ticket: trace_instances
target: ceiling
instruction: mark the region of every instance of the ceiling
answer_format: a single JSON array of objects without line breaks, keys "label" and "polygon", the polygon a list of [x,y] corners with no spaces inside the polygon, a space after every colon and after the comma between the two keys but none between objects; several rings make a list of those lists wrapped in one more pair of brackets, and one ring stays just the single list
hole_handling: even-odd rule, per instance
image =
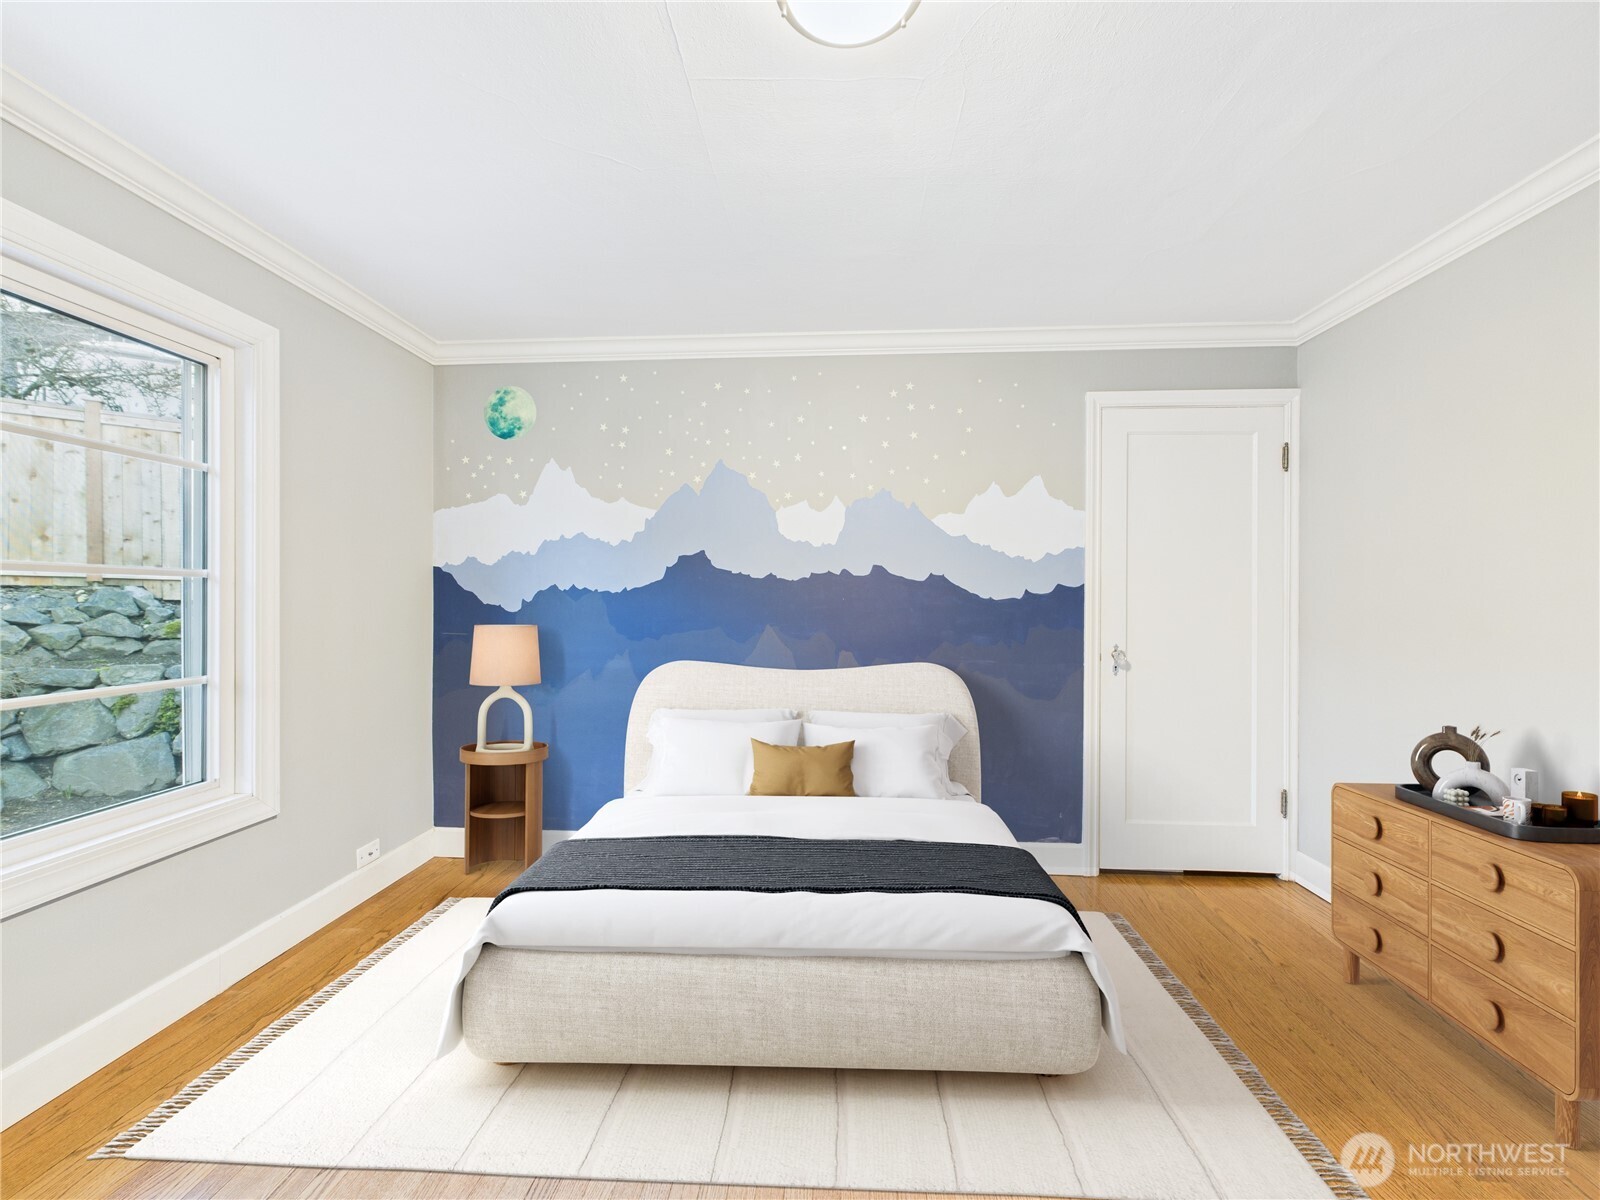
[{"label": "ceiling", "polygon": [[1592,4],[922,4],[906,30],[867,50],[832,51],[797,36],[768,0],[726,4],[5,4],[3,62],[440,341],[1290,321],[1592,138],[1600,124],[1600,8]]}]

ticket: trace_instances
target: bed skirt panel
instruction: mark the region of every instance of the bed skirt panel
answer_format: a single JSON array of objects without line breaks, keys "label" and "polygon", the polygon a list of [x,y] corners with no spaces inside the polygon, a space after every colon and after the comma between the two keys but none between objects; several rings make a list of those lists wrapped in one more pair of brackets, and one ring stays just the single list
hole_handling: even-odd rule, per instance
[{"label": "bed skirt panel", "polygon": [[1101,1035],[1100,994],[1081,956],[1017,961],[990,961],[541,951],[485,946],[463,984],[462,1013],[464,1042],[477,1057],[500,1062],[558,1062],[940,1070],[1067,1074],[1088,1070],[1097,1059]]}]

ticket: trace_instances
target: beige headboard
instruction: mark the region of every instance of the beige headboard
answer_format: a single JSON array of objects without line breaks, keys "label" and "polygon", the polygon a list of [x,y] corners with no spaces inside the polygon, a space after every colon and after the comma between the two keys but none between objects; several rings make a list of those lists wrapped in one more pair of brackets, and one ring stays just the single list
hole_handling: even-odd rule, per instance
[{"label": "beige headboard", "polygon": [[978,722],[972,698],[964,682],[950,669],[932,663],[910,663],[851,668],[810,670],[765,668],[685,660],[660,665],[641,681],[630,710],[625,750],[624,783],[628,791],[636,787],[648,768],[650,751],[647,733],[650,718],[657,708],[741,709],[746,708],[794,708],[802,711],[828,710],[900,713],[944,712],[956,716],[969,731],[955,746],[950,761],[950,777],[981,801],[981,765]]}]

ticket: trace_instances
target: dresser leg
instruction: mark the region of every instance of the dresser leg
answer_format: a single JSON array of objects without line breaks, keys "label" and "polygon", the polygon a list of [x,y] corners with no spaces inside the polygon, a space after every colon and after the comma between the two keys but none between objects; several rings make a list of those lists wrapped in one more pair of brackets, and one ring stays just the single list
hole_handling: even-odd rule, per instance
[{"label": "dresser leg", "polygon": [[1581,1101],[1566,1099],[1558,1095],[1554,1099],[1554,1121],[1556,1142],[1574,1149],[1578,1148]]},{"label": "dresser leg", "polygon": [[1354,952],[1345,948],[1344,953],[1344,963],[1345,983],[1350,984],[1357,984],[1360,980],[1360,957]]}]

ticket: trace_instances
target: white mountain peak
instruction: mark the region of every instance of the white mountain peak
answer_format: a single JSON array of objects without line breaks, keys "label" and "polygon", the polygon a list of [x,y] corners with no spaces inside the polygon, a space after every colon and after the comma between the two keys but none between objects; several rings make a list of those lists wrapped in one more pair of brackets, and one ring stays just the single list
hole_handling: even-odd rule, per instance
[{"label": "white mountain peak", "polygon": [[606,501],[594,496],[577,481],[573,472],[552,460],[545,464],[528,496],[520,502],[500,493],[481,501],[435,512],[435,564],[452,565],[474,558],[488,565],[515,551],[533,552],[546,542],[583,534],[614,545],[636,536],[654,510],[621,499]]},{"label": "white mountain peak", "polygon": [[996,483],[972,499],[962,512],[943,514],[932,519],[941,529],[1012,556],[1035,561],[1054,553],[1084,545],[1084,513],[1051,496],[1041,477],[1034,476],[1008,497]]},{"label": "white mountain peak", "polygon": [[804,501],[777,509],[776,516],[780,532],[789,540],[805,542],[815,546],[830,545],[837,542],[845,522],[846,507],[836,495],[827,506],[819,510]]}]

